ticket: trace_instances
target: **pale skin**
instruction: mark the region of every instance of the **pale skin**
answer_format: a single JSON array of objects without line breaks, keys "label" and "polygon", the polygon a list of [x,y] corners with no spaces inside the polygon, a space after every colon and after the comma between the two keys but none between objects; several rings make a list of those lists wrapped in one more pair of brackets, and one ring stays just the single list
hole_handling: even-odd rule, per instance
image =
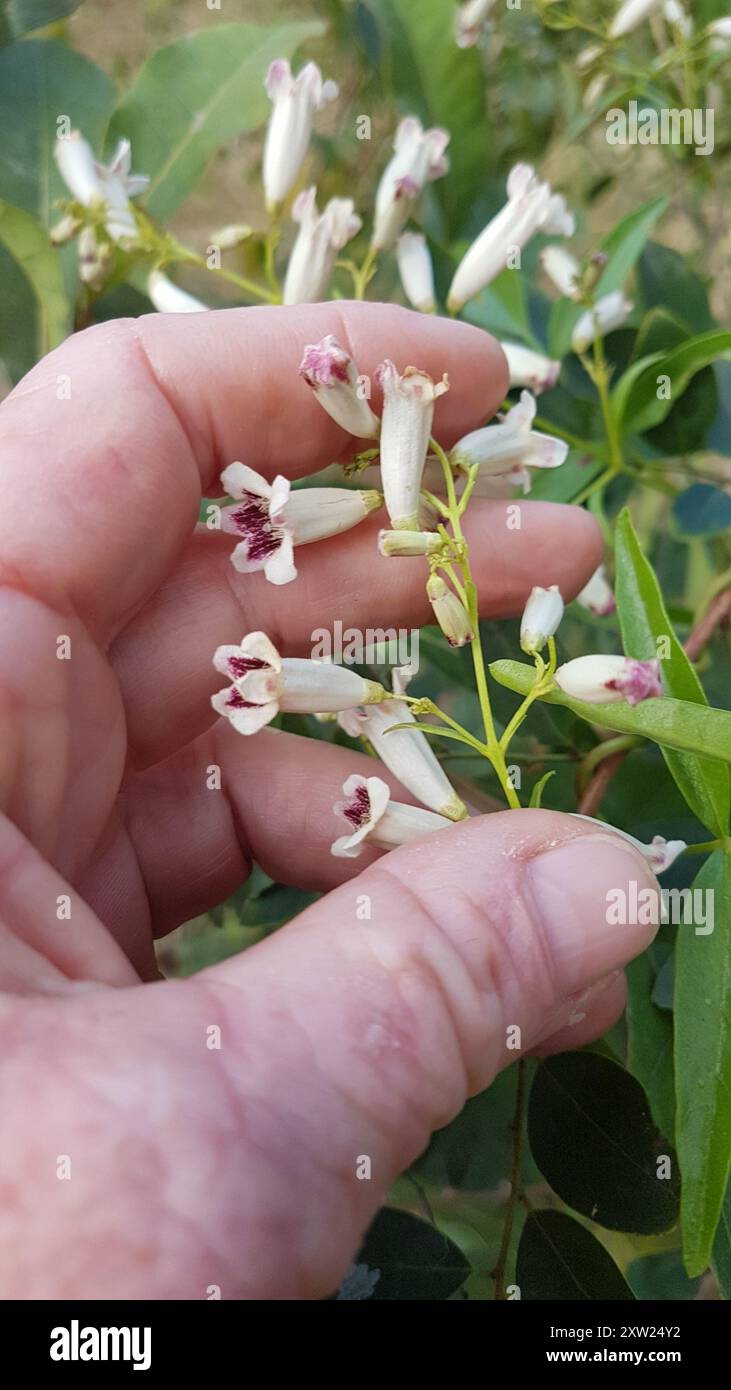
[{"label": "pale skin", "polygon": [[[203,1298],[214,1284],[225,1298],[318,1298],[337,1288],[388,1188],[445,1122],[517,1055],[506,1048],[506,1028],[519,1025],[526,1050],[577,1047],[606,1031],[624,1007],[623,965],[649,943],[652,928],[606,926],[606,890],[655,882],[641,857],[611,834],[552,811],[512,811],[474,819],[384,856],[369,848],[357,862],[333,859],[329,843],[342,831],[331,811],[348,774],[378,772],[406,800],[395,779],[363,755],[270,730],[246,740],[214,717],[208,698],[222,683],[210,664],[214,647],[263,628],[286,655],[307,655],[313,628],[409,626],[429,620],[422,563],[377,555],[378,514],[350,534],[298,551],[299,579],[282,589],[230,567],[231,537],[194,531],[200,497],[215,494],[219,471],[239,457],[269,477],[310,473],[354,447],[296,376],[303,345],[334,331],[369,376],[385,356],[451,379],[451,391],[438,403],[434,431],[446,447],[490,417],[507,389],[504,361],[494,342],[474,328],[379,305],[331,304],[120,320],[80,333],[39,364],[0,408],[0,807],[0,1115],[0,1297]],[[505,503],[474,500],[466,521],[484,615],[517,614],[535,582],[575,595],[600,561],[600,539],[592,519],[580,510],[525,502],[521,531],[505,529]],[[252,951],[183,982],[161,981],[155,967],[152,940],[229,896],[245,878],[252,858],[282,881],[329,891],[315,906]],[[206,786],[211,764],[222,767],[222,790]],[[360,1155],[371,1157],[371,1180],[355,1176]],[[59,636],[71,638],[70,660],[57,658]],[[207,1047],[210,1026],[220,1027],[221,1049]],[[70,898],[70,921],[56,915],[62,898]],[[367,893],[371,920],[356,914]]]}]

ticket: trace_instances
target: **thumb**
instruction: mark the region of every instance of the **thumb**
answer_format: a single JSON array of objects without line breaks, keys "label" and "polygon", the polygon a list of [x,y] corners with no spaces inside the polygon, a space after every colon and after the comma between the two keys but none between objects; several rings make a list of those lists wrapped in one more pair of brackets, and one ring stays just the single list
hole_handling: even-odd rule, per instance
[{"label": "thumb", "polygon": [[318,1297],[337,1288],[390,1184],[424,1149],[432,1132],[452,1120],[469,1097],[488,1086],[498,1071],[570,1021],[573,997],[626,963],[649,944],[655,930],[631,923],[616,925],[608,909],[608,892],[658,887],[646,861],[625,840],[566,815],[525,809],[476,818],[389,854],[249,953],[204,973],[226,1011],[227,1053],[245,1140],[244,1201],[251,1203],[252,1248],[246,1252],[255,1297]]}]

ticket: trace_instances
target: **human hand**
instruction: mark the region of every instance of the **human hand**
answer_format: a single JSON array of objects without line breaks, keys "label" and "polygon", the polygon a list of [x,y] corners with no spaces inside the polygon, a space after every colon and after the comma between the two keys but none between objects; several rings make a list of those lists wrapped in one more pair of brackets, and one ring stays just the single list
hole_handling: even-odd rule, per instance
[{"label": "human hand", "polygon": [[[229,537],[194,530],[200,496],[212,494],[222,467],[242,455],[263,473],[303,476],[337,456],[346,438],[296,379],[303,344],[335,331],[369,375],[386,355],[450,377],[451,391],[437,407],[438,435],[447,445],[498,407],[507,383],[495,343],[476,329],[382,305],[331,304],[115,321],[80,334],[39,363],[0,410],[3,505],[0,523],[0,795],[0,1046],[5,1142],[0,1206],[0,1295],[16,1297],[204,1298],[213,1283],[225,1298],[319,1297],[336,1289],[391,1181],[515,1053],[505,1049],[506,1027],[520,1025],[526,1050],[579,1046],[606,1031],[624,1006],[621,966],[649,943],[651,927],[606,925],[606,890],[655,883],[644,859],[620,838],[562,814],[527,810],[477,817],[381,857],[370,847],[358,863],[331,857],[332,805],[347,774],[374,768],[363,755],[269,729],[245,740],[211,713],[213,648],[263,628],[287,655],[305,654],[318,626],[401,627],[429,621],[421,568],[380,558],[374,549],[378,515],[345,535],[298,552],[298,587],[278,589],[231,569]],[[521,531],[505,530],[504,503],[474,500],[465,523],[485,616],[519,613],[533,583],[557,584],[567,597],[576,593],[600,561],[600,540],[592,519],[580,509],[524,502]],[[157,980],[152,940],[227,897],[245,879],[252,857],[279,880],[333,891],[286,927],[245,954],[181,983]],[[205,771],[214,763],[224,772],[221,791],[208,790]],[[371,920],[356,919],[356,897],[370,895]],[[356,1160],[370,1155],[372,1180],[357,1180]],[[221,1049],[208,1049],[207,1028],[221,1028]],[[60,636],[70,637],[70,660],[56,657]],[[70,1158],[70,1180],[56,1176],[61,1155]],[[401,800],[410,800],[386,770],[379,772]],[[70,920],[56,916],[63,895],[70,901]]]}]

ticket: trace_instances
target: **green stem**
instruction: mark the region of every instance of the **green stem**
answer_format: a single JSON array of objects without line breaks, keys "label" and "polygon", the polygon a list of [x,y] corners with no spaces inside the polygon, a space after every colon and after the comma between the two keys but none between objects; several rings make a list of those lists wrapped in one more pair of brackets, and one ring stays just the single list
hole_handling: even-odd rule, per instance
[{"label": "green stem", "polygon": [[220,267],[209,266],[203,257],[182,247],[176,247],[173,253],[165,256],[165,263],[186,263],[193,264],[209,273],[213,273],[236,286],[249,296],[257,298],[268,304],[277,304],[281,302],[281,296],[278,290],[268,290],[236,272]]},{"label": "green stem", "polygon": [[519,1193],[522,1135],[524,1119],[525,1085],[525,1059],[517,1062],[516,1090],[514,1112],[511,1126],[513,1135],[511,1177],[511,1190],[507,1201],[500,1249],[493,1276],[494,1280],[494,1298],[499,1301],[505,1299],[505,1274],[511,1239],[516,1205],[519,1199]]},{"label": "green stem", "polygon": [[577,789],[581,795],[594,771],[602,762],[620,752],[625,752],[642,745],[645,741],[641,736],[625,734],[605,740],[598,744],[582,759],[577,772]]},{"label": "green stem", "polygon": [[457,497],[453,472],[446,453],[432,436],[429,446],[441,463],[446,486],[449,517],[455,541],[460,548],[460,566],[463,576],[464,603],[467,610],[473,635],[470,647],[485,736],[486,753],[495,768],[509,806],[515,809],[520,808],[520,800],[509,779],[503,751],[496,736],[490,702],[485,663],[480,634],[478,593],[472,574],[469,559],[469,550],[462,528],[462,515]]},{"label": "green stem", "polygon": [[371,245],[360,268],[356,267],[354,277],[354,299],[363,300],[368,285],[375,271],[378,252],[375,246]]}]

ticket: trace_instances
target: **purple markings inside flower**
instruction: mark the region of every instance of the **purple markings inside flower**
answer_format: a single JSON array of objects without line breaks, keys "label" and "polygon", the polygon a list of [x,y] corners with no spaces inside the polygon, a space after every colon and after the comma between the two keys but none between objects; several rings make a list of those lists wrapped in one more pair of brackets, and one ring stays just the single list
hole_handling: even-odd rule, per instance
[{"label": "purple markings inside flower", "polygon": [[369,793],[366,784],[356,787],[347,803],[342,803],[342,813],[354,830],[358,830],[361,826],[367,822],[370,816],[371,810]]},{"label": "purple markings inside flower", "polygon": [[259,658],[242,656],[228,656],[227,663],[228,671],[234,680],[242,679],[248,671],[267,668],[267,663]]},{"label": "purple markings inside flower", "polygon": [[234,686],[227,692],[226,707],[234,709],[254,708],[255,707],[252,703],[245,700],[237,688]]},{"label": "purple markings inside flower", "polygon": [[641,660],[627,659],[622,675],[606,681],[607,688],[620,692],[631,706],[649,698],[663,696],[659,660]]},{"label": "purple markings inside flower", "polygon": [[318,386],[329,387],[338,382],[348,384],[349,376],[348,370],[350,359],[348,353],[341,347],[333,335],[328,335],[320,343],[307,345],[299,369],[300,375],[314,388]]},{"label": "purple markings inside flower", "polygon": [[251,493],[245,493],[241,505],[228,510],[226,519],[246,541],[249,562],[264,561],[278,550],[281,544],[282,536],[281,530],[272,525],[269,513],[269,504],[266,500]]}]

